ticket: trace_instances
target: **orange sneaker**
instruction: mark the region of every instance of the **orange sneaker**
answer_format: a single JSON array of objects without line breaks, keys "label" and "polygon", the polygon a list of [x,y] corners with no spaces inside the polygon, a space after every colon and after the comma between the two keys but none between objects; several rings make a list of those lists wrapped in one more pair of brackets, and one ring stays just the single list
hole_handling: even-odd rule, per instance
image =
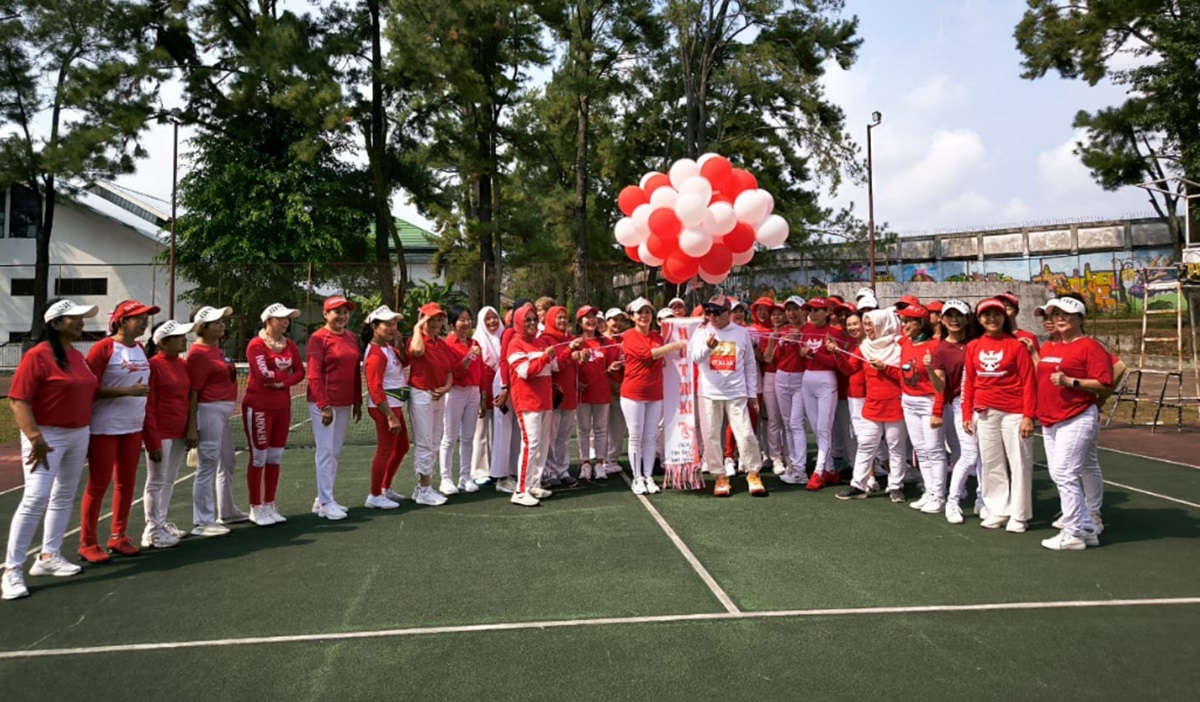
[{"label": "orange sneaker", "polygon": [[107,547],[110,552],[118,553],[123,556],[131,557],[140,555],[141,551],[129,540],[127,536],[122,535],[112,537],[108,540]]},{"label": "orange sneaker", "polygon": [[719,497],[726,497],[730,496],[731,490],[730,482],[727,476],[722,475],[718,477],[715,485],[713,495]]},{"label": "orange sneaker", "polygon": [[750,495],[755,497],[766,496],[767,492],[758,473],[747,473],[747,481],[749,488]]},{"label": "orange sneaker", "polygon": [[110,561],[111,557],[106,551],[102,549],[96,544],[80,546],[78,553],[83,560],[93,564],[102,564]]},{"label": "orange sneaker", "polygon": [[811,491],[817,491],[825,487],[824,472],[819,470],[813,473],[806,486],[806,490]]}]

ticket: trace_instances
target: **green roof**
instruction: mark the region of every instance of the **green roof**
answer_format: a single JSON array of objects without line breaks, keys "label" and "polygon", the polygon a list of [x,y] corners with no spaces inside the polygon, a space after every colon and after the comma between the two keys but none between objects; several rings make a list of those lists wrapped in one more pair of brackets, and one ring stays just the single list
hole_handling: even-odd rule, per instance
[{"label": "green roof", "polygon": [[438,248],[433,239],[433,234],[421,228],[414,224],[400,218],[395,218],[395,223],[400,240],[406,252],[435,252]]}]

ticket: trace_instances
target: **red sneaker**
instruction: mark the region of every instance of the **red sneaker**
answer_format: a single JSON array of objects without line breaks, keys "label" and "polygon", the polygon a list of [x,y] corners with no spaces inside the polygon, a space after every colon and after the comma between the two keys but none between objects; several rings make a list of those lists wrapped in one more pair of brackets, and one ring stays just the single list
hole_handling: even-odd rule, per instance
[{"label": "red sneaker", "polygon": [[80,546],[78,553],[83,560],[93,564],[102,564],[110,561],[111,557],[106,551],[102,549],[96,544]]},{"label": "red sneaker", "polygon": [[811,491],[817,491],[821,489],[825,486],[824,471],[817,470],[812,474],[806,486],[806,490]]},{"label": "red sneaker", "polygon": [[836,471],[826,471],[824,475],[825,481],[825,485],[830,486],[840,485],[843,484],[843,480],[840,474]]},{"label": "red sneaker", "polygon": [[120,536],[114,536],[110,538],[107,544],[107,548],[111,552],[117,553],[123,556],[131,557],[140,555],[141,551],[129,540],[127,536],[122,535]]}]

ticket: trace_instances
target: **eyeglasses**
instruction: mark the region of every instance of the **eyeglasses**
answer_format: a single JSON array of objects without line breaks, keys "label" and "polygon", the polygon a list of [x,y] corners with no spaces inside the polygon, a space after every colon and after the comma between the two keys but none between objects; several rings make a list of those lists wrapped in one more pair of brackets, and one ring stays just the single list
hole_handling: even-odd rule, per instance
[{"label": "eyeglasses", "polygon": [[728,312],[731,310],[721,309],[706,309],[703,311],[705,316],[719,316]]}]

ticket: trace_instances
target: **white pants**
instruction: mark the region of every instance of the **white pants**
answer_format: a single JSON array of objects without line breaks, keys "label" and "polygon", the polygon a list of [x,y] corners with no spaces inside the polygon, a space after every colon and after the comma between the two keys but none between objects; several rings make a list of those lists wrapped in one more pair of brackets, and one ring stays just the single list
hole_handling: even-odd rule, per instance
[{"label": "white pants", "polygon": [[[218,517],[232,516],[239,511],[233,500],[233,476],[235,464],[235,452],[229,420],[236,403],[232,401],[197,403],[198,463],[193,485],[193,522],[198,525],[215,523]],[[214,481],[216,489],[216,496],[214,505]]]},{"label": "white pants", "polygon": [[807,464],[807,440],[805,426],[805,410],[803,398],[803,387],[804,373],[794,373],[777,371],[775,375],[776,394],[784,424],[789,466],[801,472],[806,472]]},{"label": "white pants", "polygon": [[493,424],[492,414],[495,408],[489,407],[484,410],[484,417],[476,421],[472,450],[472,455],[470,475],[472,479],[484,479],[490,476],[490,470]]},{"label": "white pants", "polygon": [[452,469],[456,443],[458,448],[460,481],[467,481],[471,471],[475,432],[480,406],[480,392],[478,387],[453,386],[444,398],[443,428],[440,443],[440,467],[442,480],[452,481]]},{"label": "white pants", "polygon": [[639,477],[650,478],[653,473],[658,430],[663,416],[663,401],[646,401],[634,400],[622,397],[620,403],[628,433],[628,454],[631,470],[635,478]]},{"label": "white pants", "polygon": [[833,471],[833,462],[831,452],[834,420],[837,407],[837,379],[835,371],[823,370],[809,370],[804,373],[802,383],[805,417],[816,438],[818,452],[814,471],[818,470]]},{"label": "white pants", "polygon": [[1084,464],[1081,478],[1084,497],[1088,507],[1090,518],[1099,515],[1103,504],[1104,484],[1100,464],[1098,458],[1098,440],[1089,444],[1087,459]]},{"label": "white pants", "polygon": [[576,410],[577,426],[577,441],[579,454],[581,462],[589,462],[595,464],[602,462],[606,459],[608,452],[608,424],[610,404],[580,404]]},{"label": "white pants", "polygon": [[508,411],[503,411],[499,408],[495,408],[493,412],[492,451],[490,466],[490,476],[495,479],[501,479],[514,474],[515,464],[512,455],[511,444],[514,436],[519,436],[519,432],[514,432],[514,426],[516,422],[515,413],[510,402],[504,406]]},{"label": "white pants", "polygon": [[760,471],[763,462],[759,445],[756,438],[747,405],[747,398],[740,398],[729,400],[715,400],[701,396],[699,400],[700,419],[704,444],[703,460],[709,473],[715,476],[722,476],[726,475],[723,465],[724,441],[723,420],[727,419],[736,442],[741,468],[748,473],[756,473]]},{"label": "white pants", "polygon": [[333,419],[328,426],[323,424],[320,410],[315,403],[310,402],[309,406],[312,429],[316,446],[315,461],[318,501],[323,505],[335,502],[333,492],[339,464],[340,455],[351,416],[351,406],[332,406]]},{"label": "white pants", "polygon": [[776,372],[764,373],[762,390],[764,406],[763,410],[766,416],[766,436],[765,445],[767,457],[774,462],[786,461],[787,457],[785,421],[781,414],[779,399],[777,393]]},{"label": "white pants", "polygon": [[147,457],[147,472],[143,499],[146,528],[160,528],[166,524],[168,509],[172,498],[175,481],[188,450],[184,439],[162,439],[162,461],[156,462]]},{"label": "white pants", "polygon": [[622,447],[625,443],[627,432],[625,416],[620,398],[614,398],[614,401],[609,404],[607,461],[612,464],[617,464]]},{"label": "white pants", "polygon": [[867,491],[869,481],[872,475],[876,455],[882,440],[887,449],[889,456],[888,490],[902,490],[906,466],[904,458],[904,435],[905,431],[903,422],[877,422],[860,416],[856,425],[858,433],[856,453],[851,486],[860,490]]},{"label": "white pants", "polygon": [[1032,438],[1021,438],[1019,428],[1022,418],[1020,414],[987,410],[975,413],[975,432],[977,436],[982,460],[982,480],[984,502],[991,516],[1009,518],[1027,523],[1032,517]]},{"label": "white pants", "polygon": [[550,413],[551,431],[551,437],[548,445],[546,474],[555,477],[562,477],[568,474],[570,462],[569,449],[569,441],[575,426],[575,409],[568,410],[554,410]]},{"label": "white pants", "polygon": [[431,392],[412,388],[409,397],[410,423],[414,439],[414,470],[418,476],[432,476],[444,428],[445,396],[435,400]]},{"label": "white pants", "polygon": [[908,435],[916,453],[925,491],[939,501],[944,501],[946,497],[946,468],[945,435],[942,427],[935,428],[931,426],[932,413],[934,400],[933,396],[925,396],[904,394],[901,399]]},{"label": "white pants", "polygon": [[517,481],[517,493],[526,493],[531,488],[540,487],[544,470],[551,431],[550,411],[524,412],[518,414],[517,420],[521,441]]},{"label": "white pants", "polygon": [[32,443],[21,433],[21,470],[24,475],[24,492],[12,518],[6,552],[5,568],[21,568],[40,521],[43,527],[42,554],[57,554],[61,552],[64,535],[71,520],[73,507],[87,455],[90,431],[89,427],[67,428],[41,426],[40,430],[47,445],[53,450],[48,453],[45,461],[30,471],[27,462],[32,454]]},{"label": "white pants", "polygon": [[1058,489],[1062,512],[1063,529],[1074,536],[1082,537],[1084,531],[1093,529],[1090,511],[1084,500],[1084,492],[1081,481],[1088,456],[1089,445],[1097,443],[1099,428],[1099,413],[1093,404],[1081,414],[1043,429],[1044,443],[1049,472]]},{"label": "white pants", "polygon": [[979,478],[980,458],[977,436],[965,433],[962,420],[962,399],[961,394],[946,406],[950,416],[944,420],[955,430],[951,432],[947,431],[947,435],[955,434],[959,448],[958,456],[954,464],[950,482],[948,501],[959,502],[965,495],[967,478],[975,475],[977,479],[977,500],[982,498],[983,493],[982,482]]},{"label": "white pants", "polygon": [[855,459],[857,450],[849,407],[849,398],[837,400],[834,418],[832,448],[833,457],[850,463]]}]

